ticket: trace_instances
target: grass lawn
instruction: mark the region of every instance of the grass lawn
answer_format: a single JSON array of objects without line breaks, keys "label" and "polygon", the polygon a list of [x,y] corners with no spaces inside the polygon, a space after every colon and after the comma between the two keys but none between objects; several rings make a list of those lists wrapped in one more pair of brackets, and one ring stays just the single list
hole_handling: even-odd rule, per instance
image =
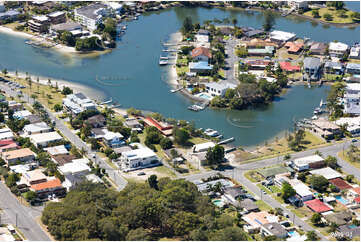
[{"label": "grass lawn", "polygon": [[223,69],[219,69],[218,72],[218,76],[219,74],[221,78],[224,79],[225,77],[225,73]]},{"label": "grass lawn", "polygon": [[305,136],[304,140],[305,142],[309,142],[308,144],[304,144],[305,147],[308,148],[319,145],[327,143],[323,140],[323,139],[311,133],[312,132],[305,131]]},{"label": "grass lawn", "polygon": [[208,140],[200,137],[191,137],[193,138],[189,139],[189,143],[190,142],[194,144],[199,144],[207,142],[209,142]]},{"label": "grass lawn", "polygon": [[290,205],[290,211],[294,213],[297,216],[301,218],[304,218],[312,215],[312,213],[308,208],[304,207],[302,207],[296,208]]},{"label": "grass lawn", "polygon": [[168,168],[168,167],[163,166],[159,166],[155,168],[155,171],[161,173],[162,173],[170,177],[176,177],[175,173]]},{"label": "grass lawn", "polygon": [[326,80],[329,81],[335,81],[336,79],[340,80],[342,79],[342,75],[332,74],[325,73],[324,75],[323,75]]},{"label": "grass lawn", "polygon": [[360,169],[360,162],[352,162],[346,154],[346,152],[341,151],[336,155],[342,159],[346,161],[357,168]]},{"label": "grass lawn", "polygon": [[20,25],[18,22],[12,22],[14,23],[10,23],[3,25],[3,26],[11,29],[15,31],[17,31],[16,28],[16,27]]},{"label": "grass lawn", "polygon": [[[352,11],[346,11],[345,9],[345,14],[343,14],[347,17],[343,18],[337,15],[340,12],[333,8],[320,8],[319,11],[320,18],[315,18],[326,22],[333,23],[354,23],[352,16],[351,18]],[[330,14],[333,18],[331,21],[328,21],[323,17],[326,13]],[[312,10],[308,11],[303,14],[310,17],[314,17],[312,15]]]},{"label": "grass lawn", "polygon": [[178,77],[181,73],[185,73],[188,72],[188,66],[184,66],[178,67],[176,65],[176,70]]},{"label": "grass lawn", "polygon": [[267,204],[262,200],[258,200],[254,203],[259,207],[259,209],[264,211],[268,211],[273,208]]},{"label": "grass lawn", "polygon": [[347,61],[352,63],[356,63],[359,64],[360,62],[360,60],[358,59],[348,59]]},{"label": "grass lawn", "polygon": [[252,171],[247,171],[244,175],[246,178],[252,182],[259,182],[264,179],[255,171],[250,170]]}]

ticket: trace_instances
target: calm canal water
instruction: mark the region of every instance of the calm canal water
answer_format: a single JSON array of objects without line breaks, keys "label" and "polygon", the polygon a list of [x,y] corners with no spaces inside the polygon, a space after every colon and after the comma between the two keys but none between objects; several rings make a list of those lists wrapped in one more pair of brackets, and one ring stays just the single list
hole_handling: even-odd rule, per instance
[{"label": "calm canal water", "polygon": [[[261,27],[264,15],[260,12],[248,13],[244,11],[226,11],[218,9],[187,8],[175,8],[145,15],[137,21],[129,22],[127,32],[113,52],[96,58],[89,58],[67,57],[57,52],[32,47],[23,43],[24,39],[0,33],[0,68],[6,68],[12,71],[17,70],[43,76],[48,76],[57,79],[63,79],[93,88],[99,100],[111,97],[119,102],[124,108],[131,107],[159,112],[168,117],[195,121],[197,127],[212,128],[221,132],[225,138],[232,137],[236,138],[235,144],[249,147],[261,144],[266,140],[271,139],[288,129],[292,129],[293,125],[292,120],[312,116],[313,109],[319,104],[320,100],[326,98],[328,87],[308,89],[302,86],[294,86],[281,98],[266,108],[261,109],[238,111],[207,110],[196,113],[186,109],[192,103],[180,94],[171,94],[167,79],[169,78],[167,68],[158,66],[158,60],[162,49],[161,42],[179,29],[185,17],[191,16],[194,22],[202,22],[206,20],[215,18],[236,17],[239,25],[244,26]],[[299,37],[307,37],[320,41],[328,41],[337,40],[347,43],[359,42],[360,28],[339,28],[312,23],[306,20],[290,17],[285,18],[277,17],[276,22],[276,29],[295,32]]]}]

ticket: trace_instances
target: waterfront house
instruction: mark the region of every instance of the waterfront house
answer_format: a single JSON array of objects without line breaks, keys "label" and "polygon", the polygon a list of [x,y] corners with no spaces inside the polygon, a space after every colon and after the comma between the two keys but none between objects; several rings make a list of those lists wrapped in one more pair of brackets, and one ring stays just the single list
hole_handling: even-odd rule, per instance
[{"label": "waterfront house", "polygon": [[298,171],[298,172],[303,171],[310,169],[320,168],[324,166],[325,165],[324,158],[318,155],[311,155],[313,156],[309,156],[301,158],[295,159],[293,162],[293,168]]},{"label": "waterfront house", "polygon": [[249,49],[250,48],[264,48],[268,46],[272,46],[276,48],[277,48],[278,44],[274,43],[270,41],[263,40],[261,39],[255,38],[249,41],[243,41],[241,44],[241,46],[244,46]]},{"label": "waterfront house", "polygon": [[128,127],[132,129],[137,129],[135,130],[141,131],[143,129],[143,125],[139,122],[137,118],[127,118],[124,122],[124,124]]},{"label": "waterfront house", "polygon": [[25,125],[23,129],[24,135],[26,136],[34,134],[44,133],[49,132],[53,129],[52,128],[48,126],[45,122],[40,122],[38,123]]},{"label": "waterfront house", "polygon": [[360,45],[358,44],[353,46],[352,46],[350,50],[349,57],[351,59],[360,59]]},{"label": "waterfront house", "polygon": [[316,169],[309,172],[313,175],[315,175],[322,176],[328,180],[339,178],[343,175],[333,169],[329,167],[324,167],[326,168]]},{"label": "waterfront house", "polygon": [[321,56],[325,55],[327,48],[328,47],[326,43],[318,42],[311,42],[309,46],[309,53],[312,55],[317,55]]},{"label": "waterfront house", "polygon": [[206,74],[210,73],[213,69],[213,65],[210,65],[208,62],[204,61],[200,61],[198,62],[190,62],[189,65],[189,71],[192,72],[202,74]]},{"label": "waterfront house", "polygon": [[301,68],[297,65],[293,65],[289,62],[279,62],[279,65],[282,70],[289,73],[295,72],[299,72]]},{"label": "waterfront house", "polygon": [[347,84],[343,99],[342,98],[344,109],[344,113],[355,116],[359,116],[360,114],[360,83],[351,83]]},{"label": "waterfront house", "polygon": [[244,32],[244,35],[249,38],[253,38],[264,34],[264,30],[262,29],[251,29],[249,30]]},{"label": "waterfront house", "polygon": [[107,16],[109,13],[108,8],[106,5],[99,3],[94,3],[96,4],[92,4],[81,7],[74,10],[74,16],[75,20],[79,22],[81,25],[86,26],[89,30],[93,31],[96,30],[98,24],[102,23],[103,17]]},{"label": "waterfront house", "polygon": [[358,117],[344,117],[335,121],[335,124],[339,126],[346,125],[346,128],[348,132],[350,132],[353,137],[359,136],[360,134],[360,118]]},{"label": "waterfront house", "polygon": [[66,13],[63,11],[57,11],[53,12],[47,15],[47,16],[49,19],[50,24],[58,24],[66,22]]},{"label": "waterfront house", "polygon": [[96,114],[98,115],[95,115],[91,117],[89,117],[86,121],[86,123],[90,125],[93,128],[100,128],[105,126],[106,124],[106,120],[104,116],[100,114]]},{"label": "waterfront house", "polygon": [[275,236],[280,239],[283,239],[287,237],[288,235],[288,233],[286,229],[281,225],[277,222],[273,222],[271,223],[267,223],[262,225],[260,229],[261,234],[264,236]]},{"label": "waterfront house", "polygon": [[12,21],[16,20],[21,13],[19,11],[13,10],[9,10],[5,12],[0,12],[0,20],[8,20]]},{"label": "waterfront house", "polygon": [[314,120],[312,122],[313,128],[312,126],[313,131],[317,133],[326,139],[331,139],[335,136],[333,135],[341,135],[341,131],[340,127],[335,124],[327,119],[323,118],[318,118],[320,119]]},{"label": "waterfront house", "polygon": [[0,129],[0,140],[4,140],[13,139],[14,137],[14,133],[7,127]]},{"label": "waterfront house", "polygon": [[330,42],[329,45],[329,55],[333,57],[337,57],[340,58],[346,53],[347,53],[349,46],[346,44],[339,42]]},{"label": "waterfront house", "polygon": [[322,202],[318,199],[313,199],[315,200],[312,200],[304,202],[305,205],[311,210],[316,213],[324,213],[333,210],[333,209],[324,203]]},{"label": "waterfront house", "polygon": [[191,55],[193,59],[197,61],[201,61],[208,62],[212,57],[211,53],[209,48],[202,47],[198,47],[193,49]]},{"label": "waterfront house", "polygon": [[59,132],[53,131],[55,132],[44,133],[34,134],[29,136],[31,142],[38,148],[43,148],[48,147],[48,145],[54,142],[60,141],[63,140],[62,136],[57,133]]},{"label": "waterfront house", "polygon": [[195,36],[195,39],[198,44],[200,44],[200,45],[209,43],[209,31],[202,29],[200,29]]},{"label": "waterfront house", "polygon": [[290,8],[296,10],[303,9],[307,9],[308,7],[308,1],[297,0],[295,1],[288,1],[287,3]]},{"label": "waterfront house", "polygon": [[143,119],[145,126],[153,126],[157,128],[164,136],[168,136],[172,135],[172,132],[173,126],[169,124],[164,122],[158,121],[150,117],[146,117],[148,118]]},{"label": "waterfront house", "polygon": [[28,148],[23,148],[21,149],[13,150],[5,152],[4,151],[1,155],[2,159],[6,162],[9,167],[17,162],[29,163],[33,161],[35,158],[35,153],[33,152]]},{"label": "waterfront house", "polygon": [[299,54],[299,53],[303,48],[303,44],[301,43],[293,42],[289,41],[283,46],[287,48],[287,52],[290,54]]},{"label": "waterfront house", "polygon": [[303,70],[304,74],[303,78],[304,80],[315,81],[319,80],[320,76],[321,64],[321,62],[319,58],[311,57],[305,57],[303,63]]},{"label": "waterfront house", "polygon": [[192,151],[195,153],[207,151],[209,148],[213,148],[215,145],[215,143],[213,142],[207,142],[205,143],[196,144],[192,147]]},{"label": "waterfront house", "polygon": [[296,34],[282,31],[277,30],[273,30],[275,31],[270,32],[270,40],[277,43],[286,43],[288,41],[292,41],[296,38]]},{"label": "waterfront house", "polygon": [[28,25],[30,30],[37,33],[41,33],[48,32],[48,29],[50,24],[49,19],[47,16],[43,15],[39,16],[33,16],[31,20],[28,21]]},{"label": "waterfront house", "polygon": [[341,75],[343,72],[343,67],[342,63],[338,62],[326,61],[324,65],[324,72],[327,73]]},{"label": "waterfront house", "polygon": [[53,34],[58,34],[56,33],[64,31],[68,31],[70,32],[75,30],[82,31],[82,27],[79,23],[73,22],[68,22],[64,23],[56,24],[50,26],[49,31],[49,32]]},{"label": "waterfront house", "polygon": [[223,97],[228,89],[233,89],[237,87],[237,85],[229,83],[221,82],[211,82],[205,84],[206,90],[206,92],[210,94],[210,95],[214,97],[215,96],[219,96]]},{"label": "waterfront house", "polygon": [[84,94],[80,93],[75,93],[77,94],[73,94],[67,95],[67,97],[63,99],[63,104],[66,109],[70,112],[76,115],[86,110],[96,110],[96,105],[91,99],[87,98]]},{"label": "waterfront house", "polygon": [[346,68],[346,73],[353,74],[360,74],[360,64],[356,63],[347,63]]},{"label": "waterfront house", "polygon": [[157,155],[152,150],[147,147],[143,147],[143,146],[139,144],[138,148],[130,151],[123,152],[120,158],[120,162],[121,162],[126,171],[130,169],[145,167],[150,165],[153,164],[159,163],[159,159]]},{"label": "waterfront house", "polygon": [[[249,70],[264,70],[268,65],[273,63],[272,61],[268,60],[253,60],[250,59],[246,60],[244,64],[245,64],[248,65]],[[243,64],[243,63],[240,62],[240,64]]]}]

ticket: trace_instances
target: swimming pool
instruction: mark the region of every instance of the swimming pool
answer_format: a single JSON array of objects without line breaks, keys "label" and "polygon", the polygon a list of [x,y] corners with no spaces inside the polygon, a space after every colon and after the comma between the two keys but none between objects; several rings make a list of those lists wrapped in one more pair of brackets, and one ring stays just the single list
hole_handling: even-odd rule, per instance
[{"label": "swimming pool", "polygon": [[224,203],[222,200],[218,199],[212,201],[214,205],[218,206],[219,207],[223,207]]},{"label": "swimming pool", "polygon": [[354,224],[352,224],[348,226],[350,229],[357,228],[358,226]]},{"label": "swimming pool", "polygon": [[344,205],[350,204],[349,203],[349,201],[341,196],[339,195],[334,197],[336,198],[335,199]]},{"label": "swimming pool", "polygon": [[300,236],[298,232],[294,230],[290,231],[289,230],[288,235],[291,237],[299,237]]},{"label": "swimming pool", "polygon": [[197,95],[195,96],[205,99],[210,100],[213,98],[211,96],[205,93],[200,93]]}]

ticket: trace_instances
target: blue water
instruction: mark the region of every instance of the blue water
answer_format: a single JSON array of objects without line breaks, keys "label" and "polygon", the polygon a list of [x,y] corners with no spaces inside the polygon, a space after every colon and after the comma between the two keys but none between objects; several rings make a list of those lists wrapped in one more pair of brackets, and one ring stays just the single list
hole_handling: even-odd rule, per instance
[{"label": "blue water", "polygon": [[222,207],[223,205],[223,204],[222,200],[213,200],[213,202],[212,200],[213,204],[219,207]]},{"label": "blue water", "polygon": [[342,197],[343,196],[337,195],[339,196],[335,196],[335,199],[342,203],[342,204],[346,205],[350,202]]},{"label": "blue water", "polygon": [[359,227],[353,224],[352,224],[348,226],[348,227],[352,229],[355,228]]},{"label": "blue water", "polygon": [[360,1],[345,1],[346,8],[348,8],[348,9],[353,11],[360,12]]},{"label": "blue water", "polygon": [[299,237],[300,236],[298,232],[294,230],[290,231],[288,233],[290,237]]},{"label": "blue water", "polygon": [[205,94],[201,94],[200,96],[199,94],[199,97],[209,100],[213,99],[209,96]]}]

